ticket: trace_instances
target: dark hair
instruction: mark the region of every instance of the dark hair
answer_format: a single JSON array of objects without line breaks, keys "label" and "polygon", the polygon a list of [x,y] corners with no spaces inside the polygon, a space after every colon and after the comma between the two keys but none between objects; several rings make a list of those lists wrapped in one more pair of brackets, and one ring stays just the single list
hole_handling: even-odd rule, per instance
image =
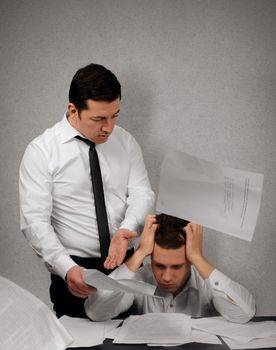
[{"label": "dark hair", "polygon": [[175,249],[179,248],[184,245],[185,245],[186,241],[186,232],[182,229],[190,222],[176,217],[165,214],[161,214],[156,216],[158,226],[155,233],[155,243],[156,243],[163,248],[170,249]]},{"label": "dark hair", "polygon": [[69,102],[73,103],[79,112],[82,110],[87,108],[86,101],[90,99],[97,101],[104,101],[111,102],[118,98],[121,98],[121,86],[115,75],[112,72],[101,65],[95,64],[92,63],[78,70],[75,74],[71,82],[69,92]]}]

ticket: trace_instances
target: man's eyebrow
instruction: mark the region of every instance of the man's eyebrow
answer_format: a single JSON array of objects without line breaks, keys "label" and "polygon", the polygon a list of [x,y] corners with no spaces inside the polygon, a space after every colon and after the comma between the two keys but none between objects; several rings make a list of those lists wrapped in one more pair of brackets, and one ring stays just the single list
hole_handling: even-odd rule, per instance
[{"label": "man's eyebrow", "polygon": [[[109,118],[106,116],[101,116],[97,115],[99,116],[94,115],[89,117],[92,118]],[[118,111],[113,114],[114,117],[115,115],[119,114],[120,110],[120,108]]]},{"label": "man's eyebrow", "polygon": [[177,268],[181,267],[185,265],[185,263],[181,263],[183,264],[176,264],[170,266],[173,268]]},{"label": "man's eyebrow", "polygon": [[[187,263],[180,263],[182,264],[177,264],[169,265],[169,267],[174,268],[178,268],[183,266]],[[165,265],[160,262],[153,260],[154,264],[157,265],[164,267],[168,266],[166,265]]]}]

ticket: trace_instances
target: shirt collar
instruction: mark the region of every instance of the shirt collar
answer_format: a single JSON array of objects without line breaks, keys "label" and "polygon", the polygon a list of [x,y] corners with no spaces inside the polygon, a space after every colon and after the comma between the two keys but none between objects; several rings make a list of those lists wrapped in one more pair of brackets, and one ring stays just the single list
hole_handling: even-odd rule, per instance
[{"label": "shirt collar", "polygon": [[65,143],[70,140],[74,138],[75,136],[79,135],[83,137],[76,129],[72,127],[67,118],[67,113],[65,112],[63,117],[59,125],[59,130],[61,139],[61,143]]}]

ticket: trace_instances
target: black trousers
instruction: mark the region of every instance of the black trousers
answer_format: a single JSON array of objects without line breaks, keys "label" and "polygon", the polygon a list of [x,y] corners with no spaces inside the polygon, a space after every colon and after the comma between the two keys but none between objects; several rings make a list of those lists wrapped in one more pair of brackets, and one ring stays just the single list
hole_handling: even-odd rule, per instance
[{"label": "black trousers", "polygon": [[[55,274],[51,274],[50,297],[53,304],[53,308],[58,318],[64,315],[81,318],[87,318],[84,308],[84,303],[86,299],[77,297],[72,294],[69,290],[66,282],[59,276]],[[103,267],[102,262],[100,258],[85,258],[74,256],[70,257],[79,265],[84,267],[88,269],[96,269],[106,274],[106,275],[110,274],[113,270],[107,270]],[[126,255],[125,260],[129,258],[133,253],[133,249],[128,251]]]}]

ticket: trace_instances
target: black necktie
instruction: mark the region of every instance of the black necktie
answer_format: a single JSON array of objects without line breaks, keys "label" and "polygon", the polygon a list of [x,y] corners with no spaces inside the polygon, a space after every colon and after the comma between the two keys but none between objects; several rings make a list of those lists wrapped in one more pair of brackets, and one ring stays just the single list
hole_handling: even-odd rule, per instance
[{"label": "black necktie", "polygon": [[104,195],[101,173],[97,152],[95,148],[95,144],[91,141],[80,136],[75,136],[90,146],[89,151],[90,171],[94,196],[95,207],[98,229],[100,243],[101,257],[103,263],[108,255],[108,251],[110,243],[110,236],[107,216]]}]

